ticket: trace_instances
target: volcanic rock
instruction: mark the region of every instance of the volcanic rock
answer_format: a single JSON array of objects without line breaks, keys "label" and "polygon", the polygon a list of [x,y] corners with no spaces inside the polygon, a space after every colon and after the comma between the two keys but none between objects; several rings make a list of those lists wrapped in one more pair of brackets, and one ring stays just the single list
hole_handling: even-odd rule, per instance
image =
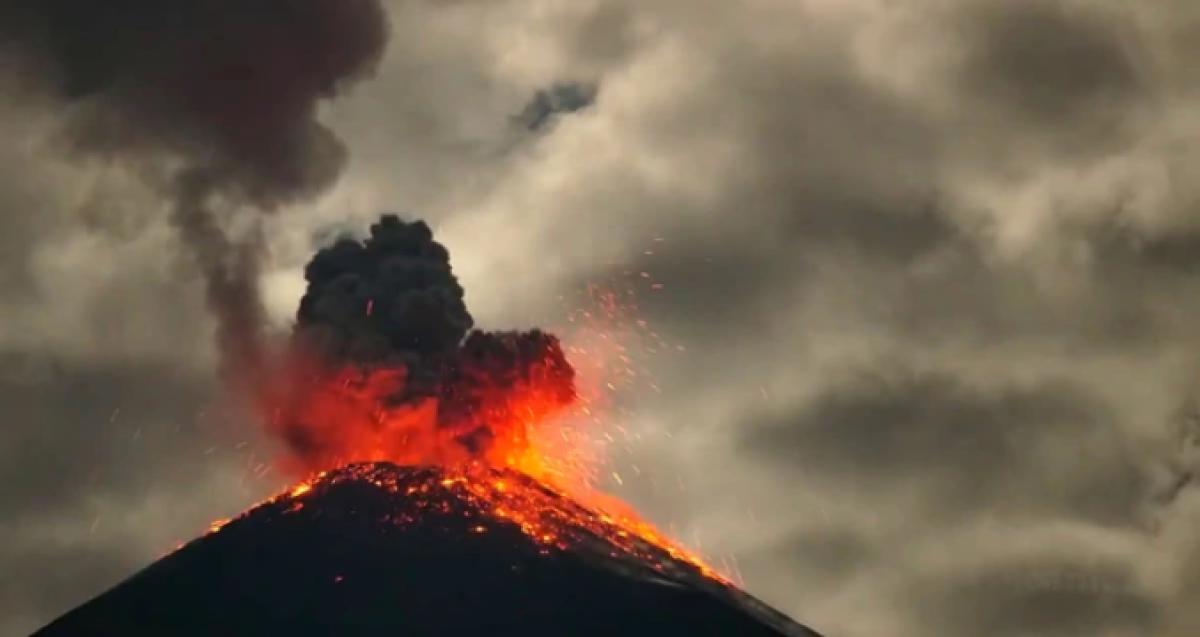
[{"label": "volcanic rock", "polygon": [[264,503],[185,546],[43,628],[33,637],[253,637],[506,635],[535,636],[652,636],[818,637],[814,634],[675,550],[630,532],[606,515],[582,505],[518,472],[481,468],[460,472],[377,463],[352,465],[322,475]]}]

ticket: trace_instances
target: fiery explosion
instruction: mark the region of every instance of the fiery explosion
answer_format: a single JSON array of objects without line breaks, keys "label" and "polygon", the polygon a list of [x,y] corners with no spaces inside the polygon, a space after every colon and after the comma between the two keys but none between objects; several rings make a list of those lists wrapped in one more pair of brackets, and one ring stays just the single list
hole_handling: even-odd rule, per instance
[{"label": "fiery explosion", "polygon": [[[545,550],[565,549],[585,535],[601,538],[626,554],[652,561],[646,546],[690,565],[709,578],[725,581],[714,569],[643,520],[626,505],[592,487],[602,458],[588,436],[567,424],[570,414],[599,425],[597,389],[577,387],[577,376],[556,336],[540,331],[490,332],[475,330],[446,251],[423,222],[408,223],[386,214],[363,241],[344,239],[318,253],[306,268],[307,290],[301,302],[287,353],[260,400],[269,427],[288,447],[285,469],[308,478],[283,495],[301,506],[303,493],[330,480],[361,479],[375,484],[381,474],[360,463],[386,462],[404,466],[437,468],[436,479],[400,494],[424,502],[453,495],[463,500],[474,515],[514,525]],[[591,346],[573,351],[603,360],[603,348]],[[563,492],[584,506],[563,507]]]},{"label": "fiery explosion", "polygon": [[[257,285],[263,248],[256,219],[240,234],[230,221],[244,211],[270,212],[320,194],[335,182],[348,156],[343,143],[317,117],[322,104],[373,73],[383,54],[389,31],[385,5],[378,0],[254,0],[80,2],[47,0],[0,3],[0,30],[19,75],[64,106],[63,146],[106,162],[116,160],[166,200],[172,224],[204,278],[207,302],[216,319],[222,377],[239,392],[248,388],[270,430],[289,450],[281,464],[288,473],[307,478],[356,462],[379,461],[436,468],[497,518],[511,521],[544,545],[546,537],[566,539],[563,517],[552,515],[542,498],[502,490],[480,471],[515,471],[565,491],[593,508],[619,512],[622,507],[589,487],[599,465],[586,437],[558,424],[574,409],[599,420],[557,338],[539,331],[495,333],[475,331],[446,252],[423,223],[384,216],[365,241],[343,240],[317,254],[306,270],[308,285],[290,341],[278,357],[264,339],[265,315]],[[631,513],[604,515],[583,525],[617,540],[631,534],[667,548],[673,545]],[[291,491],[293,498],[310,486],[307,480]]]}]

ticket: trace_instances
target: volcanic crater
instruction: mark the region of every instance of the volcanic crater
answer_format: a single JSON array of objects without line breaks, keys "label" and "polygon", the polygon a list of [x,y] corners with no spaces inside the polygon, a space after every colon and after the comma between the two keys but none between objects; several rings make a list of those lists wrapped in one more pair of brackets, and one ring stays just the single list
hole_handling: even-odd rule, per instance
[{"label": "volcanic crater", "polygon": [[186,636],[288,635],[293,637],[408,635],[692,635],[813,637],[814,633],[743,592],[701,564],[601,512],[579,505],[563,494],[516,471],[476,465],[460,469],[408,467],[383,462],[355,464],[321,474],[223,524],[41,630],[34,637],[171,635]]}]

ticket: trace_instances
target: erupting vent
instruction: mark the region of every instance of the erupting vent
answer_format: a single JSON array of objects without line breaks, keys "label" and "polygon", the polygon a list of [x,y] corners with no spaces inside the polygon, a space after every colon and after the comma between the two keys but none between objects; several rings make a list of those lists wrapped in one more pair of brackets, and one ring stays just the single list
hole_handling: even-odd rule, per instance
[{"label": "erupting vent", "polygon": [[584,507],[519,472],[477,466],[460,473],[376,463],[353,465],[324,474],[270,500],[186,546],[37,633],[36,637],[99,635],[265,636],[490,635],[693,635],[810,637],[814,634],[654,541],[623,528],[616,520]]},{"label": "erupting vent", "polygon": [[[210,532],[39,632],[38,637],[123,636],[242,636],[624,635],[805,636],[813,634],[740,591],[711,567],[594,485],[604,458],[596,439],[610,439],[601,387],[616,388],[605,361],[630,362],[621,346],[602,330],[597,345],[562,346],[558,338],[541,330],[492,332],[475,329],[446,251],[426,224],[384,215],[363,240],[346,238],[317,253],[305,270],[308,284],[290,340],[243,373],[267,429],[284,444],[278,466],[303,481],[234,520],[214,523]],[[603,312],[618,317],[617,304],[607,303]]]}]

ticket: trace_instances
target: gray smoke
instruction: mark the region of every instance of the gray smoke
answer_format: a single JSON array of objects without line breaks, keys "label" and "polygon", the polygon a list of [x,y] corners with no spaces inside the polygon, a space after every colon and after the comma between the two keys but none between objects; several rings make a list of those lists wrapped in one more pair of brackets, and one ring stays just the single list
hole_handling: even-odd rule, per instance
[{"label": "gray smoke", "polygon": [[0,55],[30,75],[50,79],[24,87],[62,100],[65,132],[75,152],[133,164],[143,174],[154,175],[154,184],[172,202],[172,219],[206,279],[208,300],[219,321],[218,338],[227,370],[252,371],[257,361],[263,312],[257,288],[259,252],[255,239],[235,240],[222,228],[225,217],[247,207],[266,212],[324,190],[337,178],[347,153],[333,133],[316,119],[317,105],[375,69],[387,39],[387,20],[378,0],[164,0],[1,0],[0,7]]}]

